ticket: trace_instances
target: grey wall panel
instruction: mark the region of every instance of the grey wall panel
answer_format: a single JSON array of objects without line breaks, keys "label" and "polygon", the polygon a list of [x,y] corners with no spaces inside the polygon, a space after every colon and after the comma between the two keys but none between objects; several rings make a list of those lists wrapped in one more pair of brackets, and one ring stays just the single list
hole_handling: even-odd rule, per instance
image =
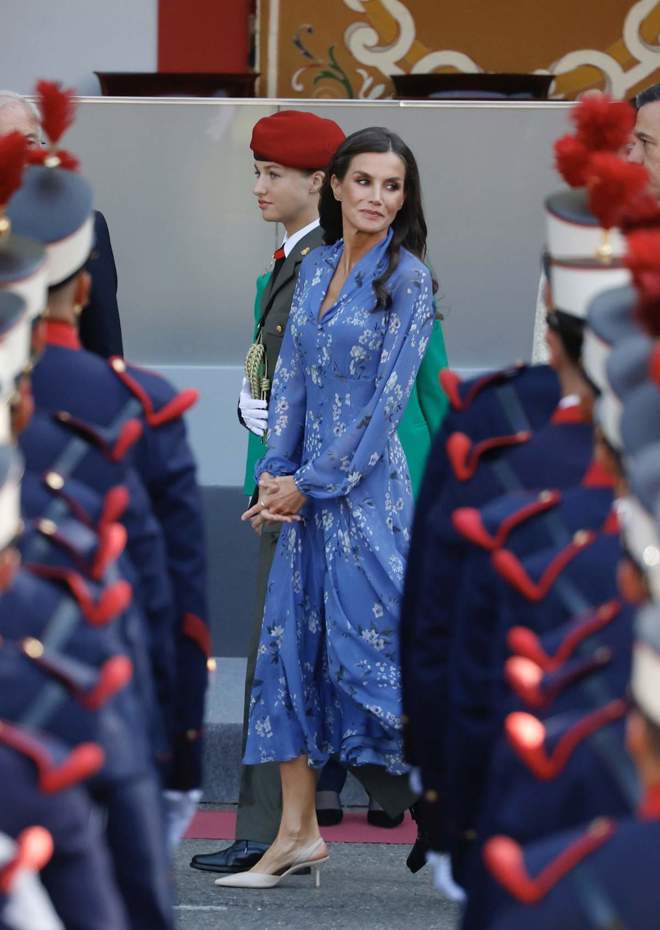
[{"label": "grey wall panel", "polygon": [[246,656],[256,607],[255,594],[258,539],[250,527],[240,521],[240,515],[245,506],[245,499],[237,489],[219,488],[205,488],[203,494],[204,511],[208,549],[208,567],[209,617],[214,655],[231,656]]},{"label": "grey wall panel", "polygon": [[99,83],[93,71],[155,71],[157,67],[158,0],[68,0],[64,3],[54,3],[50,0],[2,0],[0,11],[2,19],[2,54],[0,58],[0,88],[9,88],[21,93],[32,93],[37,79],[61,80],[82,94],[99,94]]},{"label": "grey wall panel", "polygon": [[236,411],[242,372],[240,366],[179,366],[159,365],[159,371],[180,389],[193,388],[199,391],[199,401],[186,416],[191,442],[197,457],[200,483],[209,486],[235,486],[243,484],[248,437],[248,433],[239,423]]},{"label": "grey wall panel", "polygon": [[107,216],[119,272],[122,322],[130,355],[150,364],[235,364],[243,357],[250,336],[256,276],[265,268],[275,246],[276,228],[262,222],[251,189],[254,182],[249,142],[253,122],[274,110],[267,106],[221,106],[205,101],[182,103],[167,101],[127,103],[100,101],[84,103],[69,145],[80,155],[85,173],[95,184],[97,205]]},{"label": "grey wall panel", "polygon": [[529,105],[456,103],[414,105],[397,103],[192,100],[118,100],[84,99],[78,122],[66,141],[81,157],[84,170],[96,186],[98,207],[107,214],[119,271],[121,309],[127,353],[134,360],[166,368],[178,384],[201,387],[203,400],[191,416],[191,429],[204,484],[237,485],[242,481],[245,434],[236,425],[235,412],[242,360],[251,334],[255,276],[264,270],[281,231],[261,221],[251,192],[253,179],[249,140],[254,121],[282,106],[301,106],[337,120],[347,132],[369,125],[387,125],[401,134],[415,152],[420,165],[429,231],[430,256],[440,282],[450,363],[457,368],[484,369],[529,356],[543,236],[543,197],[560,184],[552,166],[552,142],[567,128],[567,105],[554,103]]}]

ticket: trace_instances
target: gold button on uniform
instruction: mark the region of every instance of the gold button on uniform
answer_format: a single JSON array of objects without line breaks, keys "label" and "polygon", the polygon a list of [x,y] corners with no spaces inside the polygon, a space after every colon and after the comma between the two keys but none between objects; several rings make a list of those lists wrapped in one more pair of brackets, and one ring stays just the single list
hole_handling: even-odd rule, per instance
[{"label": "gold button on uniform", "polygon": [[23,641],[23,649],[25,653],[29,658],[36,659],[43,657],[44,649],[43,645],[37,638],[28,638]]},{"label": "gold button on uniform", "polygon": [[48,519],[42,519],[38,521],[37,527],[44,535],[53,536],[57,531],[57,526],[52,520]]},{"label": "gold button on uniform", "polygon": [[283,327],[281,324],[277,324],[276,327],[276,331],[279,335],[280,334],[283,332]]},{"label": "gold button on uniform", "polygon": [[47,474],[45,479],[47,486],[53,490],[59,491],[63,488],[64,484],[64,480],[62,476],[56,472],[52,471]]}]

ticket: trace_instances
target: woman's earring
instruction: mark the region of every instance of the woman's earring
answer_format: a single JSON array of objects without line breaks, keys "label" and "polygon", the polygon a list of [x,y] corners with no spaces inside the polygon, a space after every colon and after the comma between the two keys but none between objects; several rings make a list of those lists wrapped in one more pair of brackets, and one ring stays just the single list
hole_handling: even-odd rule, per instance
[{"label": "woman's earring", "polygon": [[82,304],[76,303],[73,308],[74,315],[79,318],[83,310],[83,306]]}]

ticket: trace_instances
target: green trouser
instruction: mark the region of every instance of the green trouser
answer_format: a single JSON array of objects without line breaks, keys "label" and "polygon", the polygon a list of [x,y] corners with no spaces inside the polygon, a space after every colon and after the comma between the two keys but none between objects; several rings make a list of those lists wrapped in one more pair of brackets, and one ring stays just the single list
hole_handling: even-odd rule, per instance
[{"label": "green trouser", "polygon": [[[281,815],[281,790],[278,763],[266,763],[258,765],[241,767],[238,813],[235,838],[270,844],[277,834]],[[279,525],[265,527],[260,539],[257,573],[257,601],[254,625],[248,653],[246,676],[243,734],[243,749],[246,741],[250,698],[255,669],[268,581],[279,535]],[[380,766],[368,765],[350,768],[351,772],[359,779],[370,796],[379,803],[391,818],[403,812],[415,802],[416,796],[410,788],[407,775],[393,776]]]}]

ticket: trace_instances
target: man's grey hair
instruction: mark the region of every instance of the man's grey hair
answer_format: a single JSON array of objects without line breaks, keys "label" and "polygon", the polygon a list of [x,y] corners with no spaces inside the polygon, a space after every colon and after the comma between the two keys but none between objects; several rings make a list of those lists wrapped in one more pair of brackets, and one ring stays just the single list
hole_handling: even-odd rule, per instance
[{"label": "man's grey hair", "polygon": [[635,106],[637,110],[648,104],[660,101],[660,83],[656,83],[637,94],[634,100]]},{"label": "man's grey hair", "polygon": [[29,99],[13,91],[7,90],[0,90],[0,110],[7,106],[19,104],[23,106],[32,118],[41,126],[41,115],[36,105]]}]

